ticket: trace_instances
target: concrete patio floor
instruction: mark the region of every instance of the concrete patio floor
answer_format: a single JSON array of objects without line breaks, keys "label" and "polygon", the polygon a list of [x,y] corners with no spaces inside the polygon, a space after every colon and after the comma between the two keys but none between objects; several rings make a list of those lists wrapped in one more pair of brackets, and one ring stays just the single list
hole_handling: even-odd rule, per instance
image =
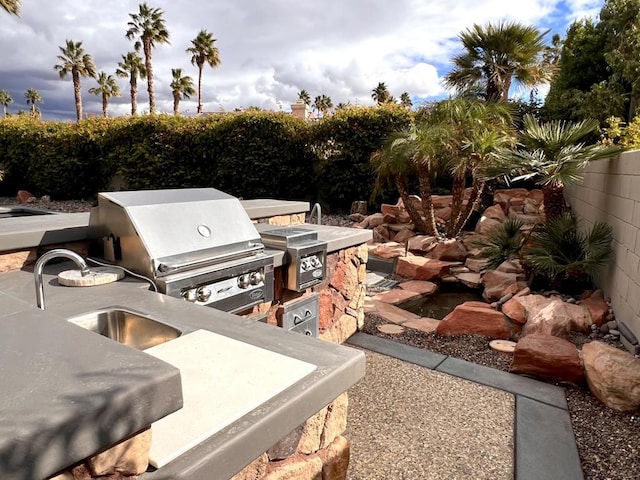
[{"label": "concrete patio floor", "polygon": [[364,350],[367,357],[366,377],[348,391],[350,400],[347,435],[351,443],[351,461],[347,478],[351,480],[379,479],[392,480],[470,479],[567,480],[583,480],[583,476],[563,388],[362,333],[357,333],[347,341],[352,346]]}]

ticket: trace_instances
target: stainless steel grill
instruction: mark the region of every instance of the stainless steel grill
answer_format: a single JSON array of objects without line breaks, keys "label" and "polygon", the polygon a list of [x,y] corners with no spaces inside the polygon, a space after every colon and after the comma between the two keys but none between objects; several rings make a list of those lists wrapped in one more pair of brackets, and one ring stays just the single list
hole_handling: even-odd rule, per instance
[{"label": "stainless steel grill", "polygon": [[192,302],[231,312],[240,312],[260,303],[273,300],[273,257],[264,253],[264,246],[256,229],[237,198],[212,188],[110,192],[98,194],[98,206],[92,210],[90,220],[92,236],[106,259],[154,281],[160,292]]}]

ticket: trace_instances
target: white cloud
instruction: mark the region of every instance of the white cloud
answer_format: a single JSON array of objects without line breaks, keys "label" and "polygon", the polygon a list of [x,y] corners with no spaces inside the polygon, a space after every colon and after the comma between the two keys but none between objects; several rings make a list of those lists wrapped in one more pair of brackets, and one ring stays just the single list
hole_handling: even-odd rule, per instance
[{"label": "white cloud", "polygon": [[[158,45],[153,59],[158,107],[164,111],[173,111],[170,88],[171,68],[182,68],[197,81],[197,72],[185,50],[201,29],[213,32],[223,62],[218,69],[205,68],[203,78],[203,102],[206,110],[226,110],[253,105],[271,109],[288,108],[303,88],[313,95],[330,95],[334,103],[349,101],[372,105],[371,90],[380,82],[384,82],[396,97],[405,90],[415,97],[432,98],[445,94],[440,80],[450,67],[449,60],[459,50],[458,33],[476,23],[496,22],[505,19],[534,24],[542,28],[554,28],[563,35],[570,20],[599,9],[603,1],[581,0],[556,1],[552,0],[458,0],[454,3],[437,0],[325,0],[321,2],[308,0],[222,0],[218,2],[147,0],[150,6],[163,8],[172,45]],[[37,87],[46,101],[41,107],[46,118],[74,117],[73,91],[70,80],[60,81],[53,67],[61,45],[68,39],[82,42],[86,51],[92,55],[99,69],[113,74],[122,55],[133,49],[133,43],[125,38],[129,14],[138,10],[138,1],[58,0],[54,2],[23,2],[21,19],[0,14],[0,46],[4,55],[0,70],[0,89],[9,89],[15,101],[14,109],[20,108],[26,88]],[[119,79],[123,97],[111,101],[110,112],[114,115],[129,114],[127,79]],[[83,99],[86,112],[100,113],[100,99],[86,92],[95,81],[83,78]],[[145,83],[139,82],[139,108],[144,109],[147,102]],[[181,111],[195,112],[197,98],[181,102]]]}]

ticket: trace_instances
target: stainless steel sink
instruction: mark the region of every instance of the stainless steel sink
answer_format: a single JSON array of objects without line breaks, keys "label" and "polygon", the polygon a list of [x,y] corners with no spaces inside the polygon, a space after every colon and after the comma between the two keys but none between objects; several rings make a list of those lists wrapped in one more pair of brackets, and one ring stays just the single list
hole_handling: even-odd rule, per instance
[{"label": "stainless steel sink", "polygon": [[142,350],[167,342],[180,336],[182,331],[138,313],[119,307],[115,307],[97,310],[67,319],[72,323],[126,345]]}]

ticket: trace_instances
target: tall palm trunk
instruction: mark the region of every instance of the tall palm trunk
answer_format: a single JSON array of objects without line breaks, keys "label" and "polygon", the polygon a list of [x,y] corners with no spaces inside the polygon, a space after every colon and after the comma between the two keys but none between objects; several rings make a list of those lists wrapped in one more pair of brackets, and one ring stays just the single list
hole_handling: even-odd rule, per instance
[{"label": "tall palm trunk", "polygon": [[137,116],[137,80],[133,73],[131,74],[130,85],[131,110],[131,116]]},{"label": "tall palm trunk", "polygon": [[429,229],[424,219],[420,214],[420,212],[416,209],[414,204],[411,200],[408,189],[406,176],[400,175],[395,175],[394,177],[395,183],[401,198],[402,198],[405,208],[409,216],[417,231],[424,232],[426,233]]},{"label": "tall palm trunk", "polygon": [[179,113],[179,104],[180,98],[178,93],[174,93],[173,96],[173,111],[174,115],[178,115]]},{"label": "tall palm trunk", "polygon": [[543,197],[543,202],[546,219],[547,220],[557,217],[562,214],[565,209],[564,192],[564,187],[561,185],[546,185],[542,187]]},{"label": "tall palm trunk", "polygon": [[145,38],[143,41],[143,49],[145,57],[145,65],[147,73],[147,87],[149,99],[149,104],[150,114],[155,114],[156,109],[154,87],[154,83],[152,65],[152,56],[151,45],[150,40]]},{"label": "tall palm trunk", "polygon": [[203,68],[203,64],[199,64],[198,67],[199,67],[198,86],[198,99],[197,114],[203,113],[202,112],[201,94],[202,74]]},{"label": "tall palm trunk", "polygon": [[102,95],[102,107],[103,117],[106,118],[108,117],[108,99],[106,94],[104,92]]},{"label": "tall palm trunk", "polygon": [[455,236],[461,235],[460,234],[467,223],[470,219],[473,211],[479,208],[483,192],[485,188],[485,182],[474,179],[471,193],[467,205],[463,208],[455,225]]},{"label": "tall palm trunk", "polygon": [[432,200],[431,185],[431,169],[428,167],[423,167],[419,169],[418,176],[422,205],[425,216],[425,220],[426,224],[425,233],[438,237],[438,234],[434,209]]},{"label": "tall palm trunk", "polygon": [[72,71],[72,77],[74,88],[74,93],[77,118],[78,121],[82,119],[83,110],[82,112],[81,90],[80,76],[78,71],[74,68]]},{"label": "tall palm trunk", "polygon": [[464,198],[465,182],[465,176],[464,173],[455,175],[453,179],[452,192],[452,210],[450,219],[448,223],[446,234],[448,238],[453,238],[456,234],[456,226],[458,223],[462,208]]}]

